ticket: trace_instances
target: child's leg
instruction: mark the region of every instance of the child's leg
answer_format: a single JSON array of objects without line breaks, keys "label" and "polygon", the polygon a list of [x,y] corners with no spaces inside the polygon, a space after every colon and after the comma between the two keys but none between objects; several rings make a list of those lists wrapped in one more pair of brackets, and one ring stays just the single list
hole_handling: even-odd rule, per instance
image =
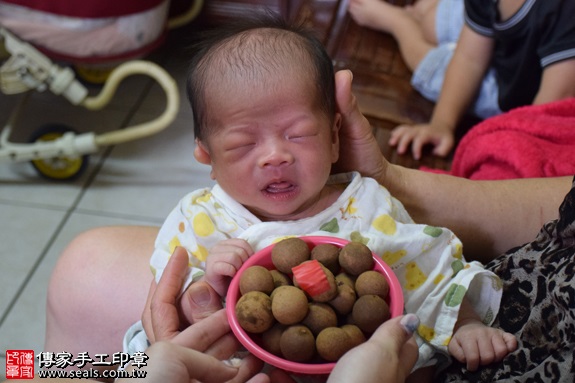
[{"label": "child's leg", "polygon": [[445,0],[418,0],[412,5],[405,6],[406,11],[410,13],[419,23],[423,32],[424,38],[429,42],[436,45],[438,42],[436,27],[437,18],[436,17],[438,3]]},{"label": "child's leg", "polygon": [[507,354],[513,351],[517,348],[517,341],[514,335],[492,327],[486,326],[480,319],[466,299],[464,299],[461,305],[458,319],[454,328],[454,333],[448,347],[449,353],[456,359],[462,363],[466,363],[468,370],[475,371],[481,365],[485,365],[502,360]]},{"label": "child's leg", "polygon": [[[414,17],[416,13],[415,8],[408,10],[402,7],[392,5],[381,0],[350,0],[349,11],[353,19],[360,25],[382,31],[391,34],[397,42],[402,56],[407,65],[412,71],[418,66],[420,62],[431,49],[435,47],[434,42],[435,38],[428,40],[425,35],[430,34],[429,28],[434,31],[435,27],[426,26],[425,31],[421,24],[421,20]],[[429,12],[434,14],[428,18],[432,21],[429,21],[427,16],[421,15],[417,17],[423,17],[427,23],[435,21],[434,11],[435,7],[431,7]]]},{"label": "child's leg", "polygon": [[464,0],[439,0],[435,9],[434,18],[435,16],[435,34],[437,39],[436,41],[438,45],[457,42],[464,24]]}]

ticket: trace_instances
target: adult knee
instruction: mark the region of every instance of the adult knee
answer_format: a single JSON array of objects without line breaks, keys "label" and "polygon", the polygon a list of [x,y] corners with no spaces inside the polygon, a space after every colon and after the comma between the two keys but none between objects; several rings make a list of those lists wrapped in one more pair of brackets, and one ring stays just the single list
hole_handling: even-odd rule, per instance
[{"label": "adult knee", "polygon": [[[90,293],[98,288],[98,276],[99,272],[97,263],[98,251],[99,247],[98,242],[107,229],[98,228],[82,233],[72,240],[62,253],[54,268],[48,285],[46,309],[47,315],[47,335],[55,331],[60,332],[64,331],[86,315],[86,308],[95,303],[91,300],[98,296]],[[103,283],[100,278],[99,284]]]},{"label": "adult knee", "polygon": [[[153,250],[154,241],[158,231],[158,227],[132,226],[118,226],[92,229],[78,235],[64,250],[53,271],[48,287],[46,333],[46,341],[47,349],[58,349],[68,344],[73,345],[83,342],[90,347],[98,343],[112,347],[116,347],[126,329],[141,316],[152,277],[149,267],[149,258]],[[104,339],[106,333],[109,339]]]}]

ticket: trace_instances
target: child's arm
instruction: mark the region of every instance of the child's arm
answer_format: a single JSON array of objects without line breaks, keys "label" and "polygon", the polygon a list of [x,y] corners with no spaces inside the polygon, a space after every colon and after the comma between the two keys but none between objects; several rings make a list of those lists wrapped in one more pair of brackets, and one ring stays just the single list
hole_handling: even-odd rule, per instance
[{"label": "child's arm", "polygon": [[479,88],[491,60],[494,43],[493,39],[479,34],[466,25],[463,26],[455,51],[446,71],[444,80],[439,98],[435,107],[429,124],[420,124],[413,126],[401,126],[393,130],[389,145],[396,146],[399,153],[404,153],[411,144],[414,158],[419,159],[423,148],[427,143],[435,146],[433,153],[439,156],[447,156],[454,145],[454,133],[458,123],[471,104]]},{"label": "child's arm", "polygon": [[245,240],[237,238],[233,238],[218,242],[209,252],[206,262],[206,270],[204,278],[221,297],[225,297],[231,278],[235,275],[238,270],[249,257],[253,254],[253,250],[249,244]]},{"label": "child's arm", "polygon": [[559,100],[571,97],[575,97],[575,59],[569,59],[548,66],[544,68],[539,90],[532,104],[541,104]]},{"label": "child's arm", "polygon": [[485,365],[502,360],[508,353],[514,351],[517,347],[517,341],[514,335],[503,331],[499,329],[486,326],[481,320],[471,305],[465,297],[461,305],[458,319],[454,327],[453,335],[448,347],[449,353],[460,362],[466,363],[468,371],[475,371],[481,365]]},{"label": "child's arm", "polygon": [[435,126],[441,126],[454,132],[460,120],[472,102],[488,69],[493,54],[494,44],[494,39],[479,34],[466,25],[464,25],[454,53],[446,72],[444,81],[438,102],[434,109],[430,125]]}]

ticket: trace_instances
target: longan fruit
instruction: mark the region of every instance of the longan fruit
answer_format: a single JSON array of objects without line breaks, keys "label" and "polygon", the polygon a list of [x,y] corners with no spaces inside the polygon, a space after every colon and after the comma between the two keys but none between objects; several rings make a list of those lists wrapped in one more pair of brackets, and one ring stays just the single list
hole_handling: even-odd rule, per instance
[{"label": "longan fruit", "polygon": [[277,270],[287,274],[291,274],[291,269],[305,261],[310,259],[310,250],[308,244],[300,238],[296,237],[289,237],[278,242],[272,247],[271,256],[272,262]]},{"label": "longan fruit", "polygon": [[356,294],[354,290],[347,284],[338,284],[337,290],[338,289],[337,295],[333,299],[328,302],[331,307],[333,307],[336,312],[341,315],[346,315],[351,312],[352,308],[356,301]]},{"label": "longan fruit", "polygon": [[348,285],[353,289],[355,290],[355,283],[356,277],[344,272],[340,272],[335,276],[336,282],[338,285],[342,283],[344,283]]},{"label": "longan fruit", "polygon": [[282,356],[281,352],[280,343],[281,336],[286,327],[280,323],[276,323],[269,329],[262,334],[261,339],[262,343],[262,347],[267,351],[273,354],[278,356]]},{"label": "longan fruit", "polygon": [[352,342],[353,346],[354,347],[365,342],[366,338],[363,332],[362,332],[360,328],[355,325],[351,324],[346,324],[340,327],[349,335]]},{"label": "longan fruit", "polygon": [[372,269],[375,261],[374,261],[372,252],[366,245],[360,242],[348,242],[341,250],[339,256],[339,262],[341,267],[348,273],[352,275],[357,276],[364,272]]},{"label": "longan fruit", "polygon": [[373,270],[369,270],[360,274],[356,280],[355,287],[357,296],[361,296],[371,294],[380,296],[382,299],[386,299],[389,293],[389,285],[384,275],[378,272]]},{"label": "longan fruit", "polygon": [[254,265],[244,270],[240,277],[239,286],[241,295],[243,295],[251,291],[259,291],[269,295],[274,290],[274,282],[270,270],[262,266]]},{"label": "longan fruit", "polygon": [[269,329],[275,322],[271,307],[271,299],[267,294],[257,291],[253,291],[241,296],[236,305],[236,316],[241,327],[245,330],[252,333],[261,333]]},{"label": "longan fruit", "polygon": [[339,258],[340,247],[327,243],[322,243],[315,246],[311,251],[310,259],[319,261],[323,265],[333,273],[334,275],[339,272],[340,268],[339,262],[338,258]]},{"label": "longan fruit", "polygon": [[288,275],[284,274],[278,270],[274,269],[269,271],[272,276],[273,281],[274,285],[274,289],[280,286],[290,285],[292,284],[291,280]]},{"label": "longan fruit", "polygon": [[293,325],[284,330],[280,339],[280,346],[283,357],[288,360],[296,362],[309,362],[316,355],[316,344],[315,339],[311,331],[306,326],[300,325]]},{"label": "longan fruit", "polygon": [[353,347],[352,340],[346,331],[338,327],[328,327],[319,333],[316,339],[316,346],[317,352],[324,360],[331,362],[335,362],[344,354]]},{"label": "longan fruit", "polygon": [[310,329],[312,333],[316,336],[324,329],[328,327],[333,327],[337,326],[338,319],[336,313],[332,307],[324,303],[310,302],[308,312],[306,316],[301,323]]},{"label": "longan fruit", "polygon": [[308,300],[304,292],[300,289],[294,286],[281,286],[273,290],[271,302],[271,308],[273,315],[277,321],[285,325],[291,325],[300,322],[308,314]]},{"label": "longan fruit", "polygon": [[390,310],[388,304],[380,297],[376,295],[363,295],[357,299],[352,310],[353,323],[359,327],[363,331],[367,333],[372,333],[384,322],[390,318]]}]

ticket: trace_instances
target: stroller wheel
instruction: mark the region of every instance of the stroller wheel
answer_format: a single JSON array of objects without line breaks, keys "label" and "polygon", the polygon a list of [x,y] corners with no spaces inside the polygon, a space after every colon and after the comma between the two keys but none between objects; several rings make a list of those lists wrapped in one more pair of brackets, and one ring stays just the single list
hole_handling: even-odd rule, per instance
[{"label": "stroller wheel", "polygon": [[[31,160],[31,163],[37,172],[43,177],[51,180],[66,181],[78,178],[87,168],[89,156],[87,155],[72,157],[57,157],[42,159]],[[67,132],[76,132],[75,130],[65,125],[59,124],[48,124],[41,127],[30,137],[29,142],[50,141],[60,138]]]},{"label": "stroller wheel", "polygon": [[106,81],[111,73],[115,68],[115,66],[100,66],[74,65],[74,69],[79,78],[83,81],[88,84],[95,85],[103,85]]}]

